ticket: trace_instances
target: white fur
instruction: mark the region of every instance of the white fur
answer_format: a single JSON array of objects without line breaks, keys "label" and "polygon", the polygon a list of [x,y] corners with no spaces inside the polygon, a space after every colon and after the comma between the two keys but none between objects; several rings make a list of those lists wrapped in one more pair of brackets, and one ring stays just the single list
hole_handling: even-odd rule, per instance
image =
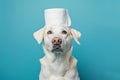
[{"label": "white fur", "polygon": [[[48,26],[50,27],[45,27],[41,29],[34,33],[34,36],[38,43],[39,43],[43,40],[44,40],[44,44],[43,47],[45,54],[45,55],[41,60],[40,58],[41,65],[41,69],[39,77],[39,80],[80,80],[77,69],[76,68],[77,60],[73,57],[71,55],[72,50],[71,41],[73,37],[75,41],[79,44],[80,44],[78,40],[80,38],[81,34],[77,30],[73,29],[69,28],[71,27],[54,26]],[[63,52],[59,53],[55,53],[51,52],[52,47],[53,43],[52,45],[51,41],[54,37],[58,37],[62,39],[62,42],[61,47],[63,50]],[[53,34],[48,35],[47,32],[48,30],[52,30],[53,32]],[[66,30],[67,32],[67,34],[66,35],[62,34],[61,33],[62,30]]]}]

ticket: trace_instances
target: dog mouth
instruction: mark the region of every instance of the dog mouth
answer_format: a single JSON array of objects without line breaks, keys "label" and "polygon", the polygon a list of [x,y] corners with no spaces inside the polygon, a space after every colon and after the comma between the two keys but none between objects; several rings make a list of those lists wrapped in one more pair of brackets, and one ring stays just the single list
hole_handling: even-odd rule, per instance
[{"label": "dog mouth", "polygon": [[60,45],[53,45],[52,53],[53,52],[63,52],[63,50]]}]

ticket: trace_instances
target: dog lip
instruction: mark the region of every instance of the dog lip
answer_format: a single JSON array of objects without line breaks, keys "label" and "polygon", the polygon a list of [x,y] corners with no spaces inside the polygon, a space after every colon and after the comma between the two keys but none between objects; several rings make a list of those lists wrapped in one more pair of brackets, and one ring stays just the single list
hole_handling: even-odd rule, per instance
[{"label": "dog lip", "polygon": [[63,52],[62,47],[61,49],[61,45],[53,45],[52,53],[53,52]]},{"label": "dog lip", "polygon": [[61,45],[53,45],[53,49],[57,49],[61,48]]},{"label": "dog lip", "polygon": [[54,48],[53,47],[52,52],[62,52],[64,51],[60,48]]}]

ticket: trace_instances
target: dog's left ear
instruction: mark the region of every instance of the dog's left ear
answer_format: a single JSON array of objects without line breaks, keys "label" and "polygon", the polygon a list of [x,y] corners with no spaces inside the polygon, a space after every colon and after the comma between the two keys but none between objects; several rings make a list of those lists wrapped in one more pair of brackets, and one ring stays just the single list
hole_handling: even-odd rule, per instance
[{"label": "dog's left ear", "polygon": [[74,29],[71,29],[71,34],[75,41],[80,45],[79,38],[81,37],[81,33],[78,31]]},{"label": "dog's left ear", "polygon": [[42,28],[37,31],[33,33],[34,38],[36,39],[39,44],[42,42],[44,35],[44,28]]}]

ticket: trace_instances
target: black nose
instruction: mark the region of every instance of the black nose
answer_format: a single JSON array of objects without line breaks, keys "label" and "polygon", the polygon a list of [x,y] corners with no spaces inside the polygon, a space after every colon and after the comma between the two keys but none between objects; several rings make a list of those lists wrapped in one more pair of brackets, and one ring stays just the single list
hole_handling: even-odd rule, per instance
[{"label": "black nose", "polygon": [[62,39],[58,38],[60,37],[56,37],[52,39],[52,44],[55,45],[60,45],[62,43]]}]

